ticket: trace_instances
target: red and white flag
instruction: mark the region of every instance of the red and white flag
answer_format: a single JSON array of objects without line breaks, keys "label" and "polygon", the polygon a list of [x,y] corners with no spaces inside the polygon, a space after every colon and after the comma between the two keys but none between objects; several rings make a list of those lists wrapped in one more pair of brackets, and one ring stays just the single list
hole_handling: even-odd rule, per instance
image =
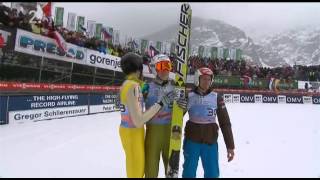
[{"label": "red and white flag", "polygon": [[48,17],[52,15],[52,10],[51,12],[52,6],[51,2],[49,2],[47,3],[42,6],[42,10],[45,16]]},{"label": "red and white flag", "polygon": [[63,37],[62,36],[59,32],[55,30],[53,33],[53,36],[57,43],[60,49],[61,49],[65,52],[67,52],[67,44]]}]

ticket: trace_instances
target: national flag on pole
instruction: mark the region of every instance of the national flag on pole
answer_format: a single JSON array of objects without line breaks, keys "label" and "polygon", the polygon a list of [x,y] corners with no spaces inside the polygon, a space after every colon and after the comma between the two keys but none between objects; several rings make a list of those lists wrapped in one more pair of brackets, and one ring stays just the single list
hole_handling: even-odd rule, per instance
[{"label": "national flag on pole", "polygon": [[51,2],[49,2],[47,3],[42,6],[42,10],[45,16],[48,17],[52,15],[51,11],[52,5],[51,7]]}]

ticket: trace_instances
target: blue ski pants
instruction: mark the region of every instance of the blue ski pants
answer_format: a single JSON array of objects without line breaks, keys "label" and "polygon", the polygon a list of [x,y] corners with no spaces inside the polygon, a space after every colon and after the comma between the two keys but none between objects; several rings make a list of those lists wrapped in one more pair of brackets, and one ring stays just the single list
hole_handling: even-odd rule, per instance
[{"label": "blue ski pants", "polygon": [[184,138],[183,148],[184,160],[182,177],[185,178],[195,178],[198,164],[199,157],[201,157],[202,164],[204,171],[204,178],[218,178],[219,176],[218,150],[218,145],[217,143],[209,145],[208,144],[198,143],[191,140],[185,139]]}]

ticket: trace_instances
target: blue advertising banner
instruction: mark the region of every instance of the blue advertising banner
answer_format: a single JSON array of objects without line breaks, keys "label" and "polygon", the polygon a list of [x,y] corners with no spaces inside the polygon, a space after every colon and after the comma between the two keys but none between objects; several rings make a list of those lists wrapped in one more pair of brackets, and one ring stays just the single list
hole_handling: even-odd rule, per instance
[{"label": "blue advertising banner", "polygon": [[8,97],[4,96],[0,96],[0,125],[7,124],[8,124],[7,113],[7,101]]},{"label": "blue advertising banner", "polygon": [[98,94],[90,95],[89,102],[90,106],[89,107],[89,112],[90,114],[94,113],[109,112],[113,112],[118,110],[117,103],[118,105],[119,98],[119,94],[116,92],[107,92],[109,93],[102,94]]},{"label": "blue advertising banner", "polygon": [[92,105],[111,104],[116,104],[116,100],[117,101],[119,96],[118,93],[114,92],[107,92],[109,93],[99,94],[94,94],[90,95],[89,104]]},{"label": "blue advertising banner", "polygon": [[303,104],[303,97],[301,96],[286,96],[286,103],[293,104]]},{"label": "blue advertising banner", "polygon": [[262,99],[263,103],[278,103],[278,97],[277,96],[267,95],[263,95]]},{"label": "blue advertising banner", "polygon": [[65,107],[74,106],[79,106],[86,105],[88,104],[87,99],[87,95],[69,94],[57,94],[53,95],[44,95],[22,96],[14,96],[10,97],[9,107],[9,111],[26,110],[38,109],[51,108]]},{"label": "blue advertising banner", "polygon": [[320,96],[313,96],[312,99],[313,104],[320,104]]},{"label": "blue advertising banner", "polygon": [[240,94],[240,102],[243,103],[254,103],[255,102],[255,98],[253,94]]},{"label": "blue advertising banner", "polygon": [[9,113],[9,120],[10,124],[13,123],[23,123],[32,121],[36,121],[52,119],[58,118],[75,116],[82,115],[88,115],[88,95],[78,94],[55,94],[53,95],[45,95],[23,96],[14,96],[10,97],[9,105],[8,109]]}]

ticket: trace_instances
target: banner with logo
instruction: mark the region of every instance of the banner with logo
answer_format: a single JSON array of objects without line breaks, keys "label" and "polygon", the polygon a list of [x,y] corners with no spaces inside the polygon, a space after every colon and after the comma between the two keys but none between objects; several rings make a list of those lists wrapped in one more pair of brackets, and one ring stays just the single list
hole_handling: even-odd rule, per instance
[{"label": "banner with logo", "polygon": [[285,95],[280,95],[252,94],[245,93],[237,94],[231,94],[225,93],[227,94],[223,94],[224,99],[226,104],[227,103],[254,103],[283,104],[307,104],[312,105],[312,104],[316,105],[320,104],[320,96],[313,96]]},{"label": "banner with logo", "polygon": [[255,101],[255,96],[252,94],[240,94],[240,102],[243,103],[254,103]]},{"label": "banner with logo", "polygon": [[256,79],[248,78],[250,79],[240,78],[240,87],[256,88],[263,89],[268,89],[269,84],[269,80],[265,79]]},{"label": "banner with logo", "polygon": [[45,95],[23,96],[14,96],[10,97],[8,108],[9,116],[8,115],[10,124],[23,123],[51,119],[66,117],[82,115],[88,114],[88,108],[87,95],[75,94],[58,94],[56,95]]},{"label": "banner with logo", "polygon": [[56,7],[55,10],[55,26],[63,26],[64,10],[64,8],[62,7]]},{"label": "banner with logo", "polygon": [[320,96],[313,96],[312,99],[313,104],[320,104]]},{"label": "banner with logo", "polygon": [[87,65],[92,66],[98,67],[100,68],[107,69],[115,71],[122,72],[120,65],[120,62],[121,58],[116,56],[114,56],[107,54],[103,54],[93,50],[87,49]]},{"label": "banner with logo", "polygon": [[215,76],[214,79],[213,86],[216,87],[227,87],[225,86],[230,87],[238,88],[242,85],[240,85],[241,82],[239,77],[229,76],[231,77],[227,76]]},{"label": "banner with logo", "polygon": [[90,114],[96,113],[107,112],[113,112],[118,110],[119,98],[119,93],[111,92],[107,92],[109,93],[101,94],[95,94],[90,96],[89,100],[90,104],[89,111]]},{"label": "banner with logo", "polygon": [[17,29],[16,40],[15,46],[14,50],[18,52],[29,54],[37,56],[55,59],[64,61],[77,63],[82,64],[86,64],[86,55],[85,48],[80,47],[70,43],[67,43],[67,53],[61,51],[58,47],[55,40],[50,38],[19,29]]},{"label": "banner with logo", "polygon": [[64,94],[60,93],[58,94],[32,95],[10,96],[0,96],[0,125],[7,124],[19,124],[39,121],[53,119],[76,116],[92,114],[95,113],[110,112],[119,111],[119,94],[118,90],[114,90],[108,91],[104,91],[107,93],[87,94],[89,93],[81,94],[76,94],[72,93]]}]

